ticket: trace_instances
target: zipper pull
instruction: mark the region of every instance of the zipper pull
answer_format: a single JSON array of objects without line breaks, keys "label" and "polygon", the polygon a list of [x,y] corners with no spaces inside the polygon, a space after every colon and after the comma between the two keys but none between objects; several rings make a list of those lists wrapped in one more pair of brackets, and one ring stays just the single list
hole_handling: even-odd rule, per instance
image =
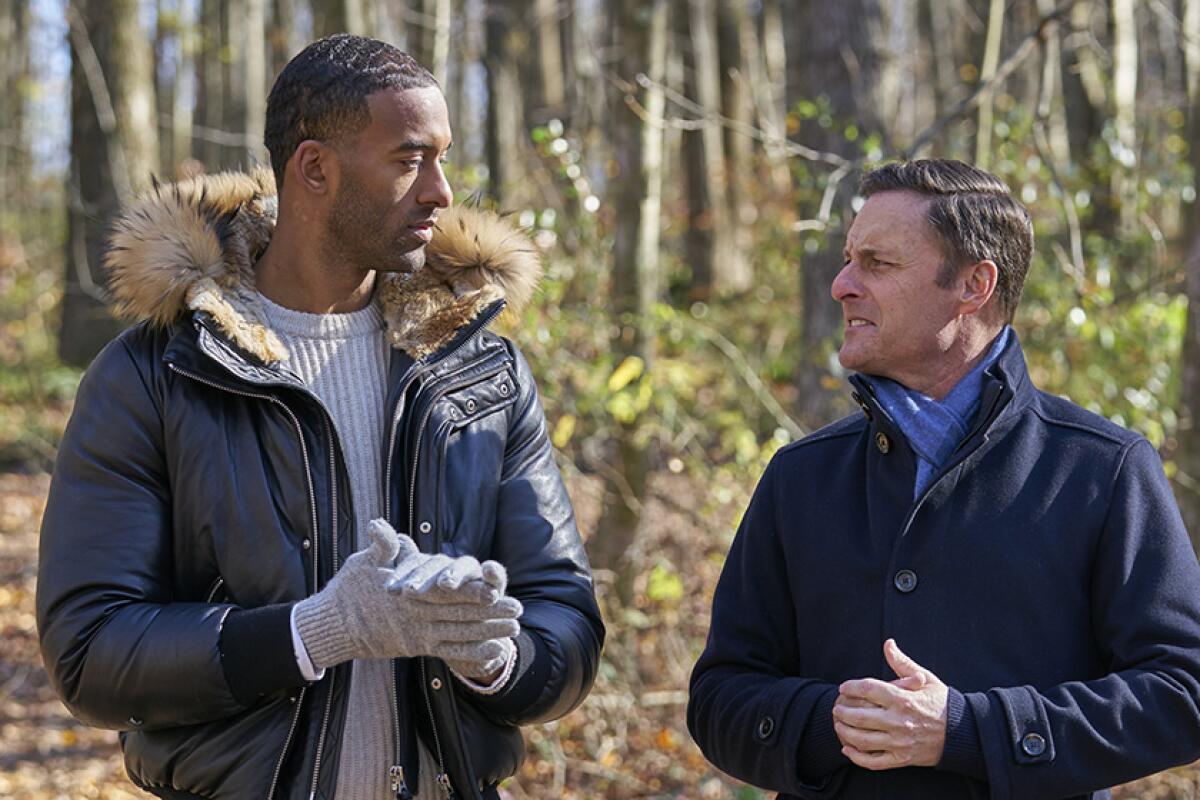
[{"label": "zipper pull", "polygon": [[436,779],[441,789],[444,796],[447,800],[454,800],[455,794],[448,774],[444,773],[438,774]]},{"label": "zipper pull", "polygon": [[413,796],[410,791],[405,780],[403,767],[396,765],[389,768],[389,775],[391,783],[391,789],[397,800],[412,800]]}]

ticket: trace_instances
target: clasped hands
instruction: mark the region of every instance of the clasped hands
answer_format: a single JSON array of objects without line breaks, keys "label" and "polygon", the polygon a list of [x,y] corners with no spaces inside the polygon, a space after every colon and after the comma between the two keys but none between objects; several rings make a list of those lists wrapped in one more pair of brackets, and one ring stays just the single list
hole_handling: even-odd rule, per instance
[{"label": "clasped hands", "polygon": [[844,754],[856,765],[871,770],[883,770],[911,766],[936,766],[941,759],[945,744],[947,724],[948,687],[931,672],[922,667],[901,651],[892,638],[883,643],[885,659],[898,678],[890,682],[869,678],[846,681],[840,685],[838,698],[833,708],[834,726]]},{"label": "clasped hands", "polygon": [[422,554],[409,536],[397,533],[384,519],[369,522],[370,546],[350,556],[323,590],[297,604],[297,628],[315,666],[322,668],[355,658],[440,657],[460,676],[485,684],[497,679],[513,655],[522,607],[518,600],[506,596],[507,577],[504,567],[494,560],[481,563],[473,557]]}]

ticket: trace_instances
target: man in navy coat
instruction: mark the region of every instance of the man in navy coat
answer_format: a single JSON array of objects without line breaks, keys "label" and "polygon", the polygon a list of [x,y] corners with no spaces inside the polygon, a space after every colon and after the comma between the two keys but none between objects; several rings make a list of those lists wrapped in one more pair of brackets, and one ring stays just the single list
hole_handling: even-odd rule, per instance
[{"label": "man in navy coat", "polygon": [[831,286],[846,323],[840,356],[862,410],[779,451],[754,492],[716,590],[709,639],[692,675],[687,724],[706,756],[725,772],[788,798],[1020,798],[1103,798],[1108,787],[1200,758],[1200,571],[1155,450],[1144,438],[1032,386],[1012,321],[1034,245],[1030,217],[998,178],[959,161],[924,160],[888,164],[866,175],[859,191],[866,200],[847,235],[843,267]]}]

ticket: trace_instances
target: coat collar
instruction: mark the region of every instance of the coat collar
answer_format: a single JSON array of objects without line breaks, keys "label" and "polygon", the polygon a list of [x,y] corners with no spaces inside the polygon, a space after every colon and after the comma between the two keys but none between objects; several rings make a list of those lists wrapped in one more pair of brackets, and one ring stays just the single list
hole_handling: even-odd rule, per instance
[{"label": "coat collar", "polygon": [[[1022,348],[1015,330],[1011,330],[1008,342],[991,367],[986,370],[981,391],[980,406],[964,440],[969,441],[980,434],[989,435],[1008,422],[1029,404],[1036,392],[1031,382]],[[899,434],[898,427],[879,403],[867,377],[857,373],[848,378],[853,387],[851,395],[868,421],[887,428],[890,435]]]},{"label": "coat collar", "polygon": [[[189,311],[206,313],[219,332],[239,348],[264,364],[286,363],[290,354],[276,333],[267,325],[255,299],[254,266],[274,232],[277,202],[272,172],[261,167],[248,174],[224,173],[155,186],[116,221],[105,261],[116,308],[123,315],[165,328]],[[381,274],[374,298],[383,314],[392,346],[419,360],[450,344],[460,332],[503,300],[513,317],[530,298],[542,273],[541,258],[531,239],[507,220],[493,213],[457,205],[440,214],[431,243],[427,246],[425,267],[413,275]]]}]

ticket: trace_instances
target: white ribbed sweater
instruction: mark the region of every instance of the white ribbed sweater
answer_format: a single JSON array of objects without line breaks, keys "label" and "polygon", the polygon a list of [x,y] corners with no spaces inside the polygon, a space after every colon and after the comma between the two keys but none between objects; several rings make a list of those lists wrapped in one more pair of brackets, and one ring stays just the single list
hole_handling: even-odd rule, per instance
[{"label": "white ribbed sweater", "polygon": [[[355,549],[366,546],[366,524],[383,513],[382,453],[385,422],[385,398],[389,350],[382,315],[373,303],[359,311],[343,314],[310,314],[285,308],[259,295],[264,317],[292,354],[287,364],[325,405],[336,429],[349,476],[351,496],[357,524]],[[396,723],[390,659],[362,659],[354,661],[346,721],[344,728],[335,797],[339,800],[376,800],[391,796],[388,769],[395,761],[394,727]],[[422,748],[421,777],[426,786],[436,771],[429,754]]]}]

